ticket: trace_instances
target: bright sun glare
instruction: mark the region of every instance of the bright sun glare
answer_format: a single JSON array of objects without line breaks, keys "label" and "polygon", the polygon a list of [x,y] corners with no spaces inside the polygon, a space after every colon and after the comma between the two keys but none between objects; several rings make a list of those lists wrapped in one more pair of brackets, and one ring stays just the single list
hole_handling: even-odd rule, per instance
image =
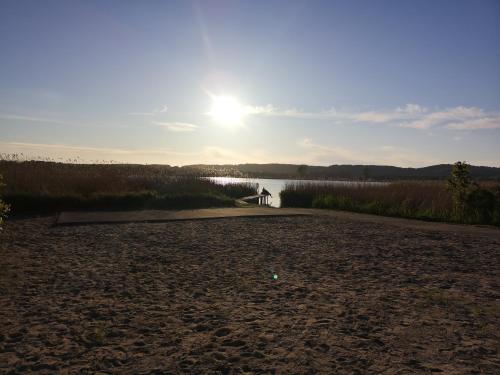
[{"label": "bright sun glare", "polygon": [[212,103],[210,111],[208,114],[212,117],[214,121],[222,125],[237,125],[242,123],[243,118],[247,113],[246,109],[236,98],[229,96],[212,96]]}]

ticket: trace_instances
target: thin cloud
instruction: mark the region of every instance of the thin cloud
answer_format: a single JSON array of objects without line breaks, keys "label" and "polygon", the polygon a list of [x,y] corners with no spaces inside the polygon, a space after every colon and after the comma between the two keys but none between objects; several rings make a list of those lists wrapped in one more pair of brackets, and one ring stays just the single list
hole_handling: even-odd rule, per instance
[{"label": "thin cloud", "polygon": [[322,162],[329,161],[331,164],[341,162],[361,162],[360,158],[353,152],[351,150],[336,146],[327,146],[314,143],[310,138],[306,138],[299,141],[298,145],[304,149],[308,150],[308,155],[305,157],[311,161]]},{"label": "thin cloud", "polygon": [[387,110],[359,111],[341,111],[334,108],[327,110],[315,112],[308,112],[293,108],[291,109],[280,109],[271,105],[256,108],[264,108],[264,110],[254,112],[261,115],[316,120],[327,120],[336,121],[336,123],[354,123],[377,124],[422,130],[427,130],[433,128],[441,128],[459,130],[471,130],[500,128],[500,113],[496,112],[489,112],[477,107],[470,107],[460,106],[443,109],[437,109],[431,110],[425,107],[415,104],[406,104],[405,106]]},{"label": "thin cloud", "polygon": [[460,122],[451,123],[447,124],[447,128],[451,129],[464,130],[487,129],[493,129],[500,128],[500,117],[484,117],[486,118],[481,118],[474,120],[466,122],[458,123]]},{"label": "thin cloud", "polygon": [[146,116],[144,117],[150,116],[152,117],[157,115],[159,114],[166,113],[168,110],[168,106],[164,105],[163,106],[159,108],[149,112],[132,112],[128,113],[128,115],[135,116]]},{"label": "thin cloud", "polygon": [[408,122],[400,125],[404,127],[419,129],[427,129],[438,126],[445,125],[451,121],[458,123],[465,123],[479,119],[486,115],[482,109],[474,107],[466,107],[460,106],[458,107],[450,108],[445,110],[428,113],[413,121]]},{"label": "thin cloud", "polygon": [[21,115],[4,114],[0,114],[0,119],[9,120],[19,121],[32,122],[45,123],[62,124],[66,125],[68,123],[67,122],[57,119],[51,118],[37,117]]},{"label": "thin cloud", "polygon": [[269,104],[268,105],[262,106],[245,106],[245,113],[248,114],[271,114],[278,109]]},{"label": "thin cloud", "polygon": [[0,142],[0,144],[7,147],[8,146],[24,148],[34,150],[41,150],[45,149],[50,150],[73,151],[80,152],[100,152],[114,154],[126,154],[130,155],[147,154],[169,154],[184,155],[184,153],[173,152],[169,150],[159,149],[127,149],[109,148],[105,148],[82,146],[75,146],[60,144],[48,144],[17,142]]},{"label": "thin cloud", "polygon": [[127,114],[131,116],[154,116],[157,114],[154,112],[131,112]]},{"label": "thin cloud", "polygon": [[153,124],[164,128],[170,131],[177,132],[192,132],[196,130],[199,126],[194,124],[179,122],[160,122],[154,121]]},{"label": "thin cloud", "polygon": [[390,145],[381,146],[376,148],[359,150],[345,148],[337,146],[328,146],[316,143],[308,138],[299,141],[298,145],[307,151],[302,158],[313,163],[318,163],[330,165],[335,164],[364,164],[368,163],[382,165],[394,165],[415,167],[435,164],[439,161],[429,158],[423,158],[420,154],[394,146]]},{"label": "thin cloud", "polygon": [[[64,161],[70,159],[80,163],[112,160],[116,162],[178,165],[199,164],[272,163],[291,163],[315,165],[350,164],[365,164],[394,165],[416,167],[449,162],[449,160],[434,159],[427,157],[422,158],[422,154],[391,145],[381,146],[370,149],[348,149],[334,145],[325,145],[316,143],[309,138],[301,139],[297,144],[302,151],[286,155],[276,155],[272,150],[258,149],[245,150],[224,148],[212,145],[208,145],[192,152],[187,151],[181,152],[170,149],[160,149],[156,148],[148,149],[133,149],[105,148],[56,144],[12,142],[0,141],[0,148],[3,153],[23,154],[25,159],[50,158],[54,160]],[[498,165],[498,161],[475,160],[474,164],[489,165]]]},{"label": "thin cloud", "polygon": [[181,164],[186,160],[191,160],[198,159],[198,153],[180,152],[167,149],[131,149],[105,148],[59,144],[28,143],[18,142],[0,142],[1,151],[7,154],[11,153],[16,154],[23,153],[27,159],[48,158],[55,160],[77,160],[82,163],[88,162],[110,160],[128,163],[144,163]]},{"label": "thin cloud", "polygon": [[403,107],[399,107],[393,110],[389,110],[369,111],[357,113],[346,113],[344,116],[358,122],[379,123],[390,123],[398,121],[406,121],[413,118],[417,117],[421,117],[427,115],[428,109],[420,106],[416,104],[408,104]]},{"label": "thin cloud", "polygon": [[259,114],[281,117],[289,117],[305,119],[328,120],[340,120],[356,122],[383,123],[399,120],[406,120],[418,115],[426,112],[428,109],[415,104],[407,104],[404,108],[399,107],[393,110],[363,111],[365,112],[344,111],[338,110],[335,108],[314,112],[309,112],[294,108],[288,109],[280,109],[271,105],[258,108],[266,108],[266,111],[259,112]]},{"label": "thin cloud", "polygon": [[205,164],[227,164],[251,162],[256,163],[270,162],[274,161],[269,153],[259,150],[251,150],[247,151],[235,150],[214,146],[206,146],[195,152],[180,152],[169,149],[129,149],[76,146],[60,144],[27,143],[19,142],[0,142],[1,153],[10,154],[23,154],[26,159],[50,158],[57,161],[71,160],[80,163],[103,161],[111,161],[129,163],[166,164],[172,165]]}]

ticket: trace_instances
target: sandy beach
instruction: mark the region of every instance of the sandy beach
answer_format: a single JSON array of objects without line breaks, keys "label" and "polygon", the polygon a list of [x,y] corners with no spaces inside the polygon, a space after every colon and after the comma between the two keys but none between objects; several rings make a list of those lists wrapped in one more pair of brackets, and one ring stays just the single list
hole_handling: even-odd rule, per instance
[{"label": "sandy beach", "polygon": [[499,343],[500,287],[500,237],[484,233],[423,230],[382,221],[329,216],[295,217],[239,218],[178,222],[113,224],[52,227],[53,217],[8,220],[0,237],[0,374],[44,373],[81,374],[391,374],[430,373],[463,374],[500,373]]}]

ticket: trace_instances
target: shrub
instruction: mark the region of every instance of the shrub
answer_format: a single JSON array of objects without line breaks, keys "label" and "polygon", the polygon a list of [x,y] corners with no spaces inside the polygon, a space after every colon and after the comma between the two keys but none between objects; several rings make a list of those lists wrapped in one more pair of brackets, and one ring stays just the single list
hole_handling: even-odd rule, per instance
[{"label": "shrub", "polygon": [[465,162],[458,161],[453,165],[451,175],[448,181],[448,188],[451,192],[453,197],[453,206],[454,214],[458,220],[463,221],[467,213],[467,204],[468,196],[471,192],[472,188],[476,185],[470,175],[470,165]]},{"label": "shrub", "polygon": [[[487,189],[481,188],[478,187],[468,193],[465,199],[465,217],[467,221],[474,223],[482,223],[486,224],[490,223],[498,225],[500,216],[500,200],[499,194]],[[500,190],[497,186],[497,192]]]},{"label": "shrub", "polygon": [[500,187],[489,189],[478,185],[470,176],[470,166],[465,162],[458,161],[453,166],[451,175],[448,181],[448,189],[451,191],[453,199],[453,213],[458,221],[470,223],[489,224],[494,224],[498,225],[500,221]]}]

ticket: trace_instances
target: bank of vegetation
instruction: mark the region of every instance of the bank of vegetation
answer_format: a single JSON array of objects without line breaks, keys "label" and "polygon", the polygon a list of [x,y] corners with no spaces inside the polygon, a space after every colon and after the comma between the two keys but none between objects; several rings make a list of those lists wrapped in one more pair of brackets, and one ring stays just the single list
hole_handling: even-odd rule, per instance
[{"label": "bank of vegetation", "polygon": [[282,207],[301,207],[335,209],[389,216],[437,221],[454,222],[472,224],[483,224],[500,225],[500,184],[493,182],[485,182],[477,183],[470,177],[469,166],[465,163],[458,162],[453,167],[451,175],[447,181],[401,181],[382,184],[375,184],[353,183],[336,185],[299,182],[288,184],[280,194]]},{"label": "bank of vegetation", "polygon": [[[392,166],[370,165],[340,165],[320,166],[289,164],[239,164],[235,165],[193,165],[188,168],[201,171],[206,175],[262,178],[331,180],[360,181],[374,181],[429,180],[446,180],[452,171],[453,165],[449,164],[434,165],[420,168],[405,168]],[[476,166],[470,166],[469,171],[471,176],[478,180],[495,180],[500,182],[500,168],[496,167]]]},{"label": "bank of vegetation", "polygon": [[235,199],[245,196],[256,194],[256,187],[252,184],[234,184],[222,185],[197,176],[194,170],[171,167],[147,165],[99,164],[75,164],[37,161],[0,160],[0,172],[5,183],[2,200],[11,207],[11,214],[30,212],[44,213],[65,210],[125,210],[148,209],[175,209],[217,207],[230,207],[235,205]]}]

